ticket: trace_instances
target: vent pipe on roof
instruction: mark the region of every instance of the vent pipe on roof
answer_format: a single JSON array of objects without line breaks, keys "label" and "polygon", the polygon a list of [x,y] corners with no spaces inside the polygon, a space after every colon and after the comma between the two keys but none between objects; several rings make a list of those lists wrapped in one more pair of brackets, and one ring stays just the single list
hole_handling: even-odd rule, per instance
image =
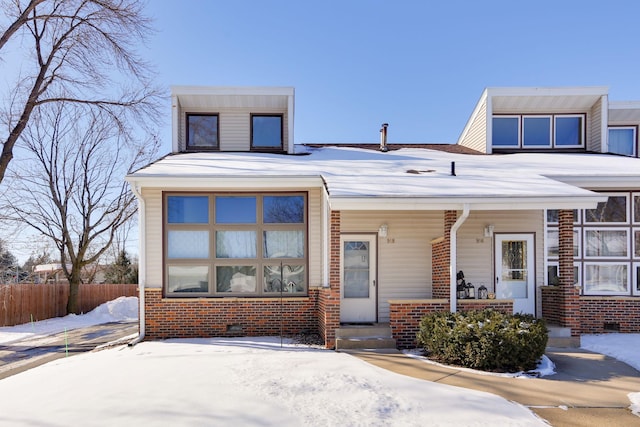
[{"label": "vent pipe on roof", "polygon": [[456,176],[455,167],[455,163],[453,160],[451,163],[451,176]]},{"label": "vent pipe on roof", "polygon": [[388,151],[387,142],[387,127],[390,126],[386,123],[383,123],[381,128],[380,131],[381,136],[380,137],[380,151],[382,152],[386,152]]}]

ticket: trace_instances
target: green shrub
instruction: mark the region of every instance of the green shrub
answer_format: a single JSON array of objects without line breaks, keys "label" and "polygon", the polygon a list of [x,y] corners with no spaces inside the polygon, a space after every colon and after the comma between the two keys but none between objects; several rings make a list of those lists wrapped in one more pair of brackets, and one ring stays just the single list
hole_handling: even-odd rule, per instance
[{"label": "green shrub", "polygon": [[509,315],[490,309],[485,310],[453,313],[446,312],[434,313],[422,318],[417,338],[419,344],[427,353],[429,357],[443,363],[462,366],[486,371],[507,372],[527,371],[536,367],[544,353],[549,335],[544,320],[535,318],[531,315],[523,314]]}]

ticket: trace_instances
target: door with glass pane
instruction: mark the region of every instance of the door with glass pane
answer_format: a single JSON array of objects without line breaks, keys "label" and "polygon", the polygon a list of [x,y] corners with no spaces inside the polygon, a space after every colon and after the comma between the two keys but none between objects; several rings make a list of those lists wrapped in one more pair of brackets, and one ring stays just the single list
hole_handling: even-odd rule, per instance
[{"label": "door with glass pane", "polygon": [[534,236],[530,234],[505,234],[496,236],[495,243],[496,299],[514,299],[514,312],[519,312],[535,314],[535,276],[534,253]]},{"label": "door with glass pane", "polygon": [[341,237],[341,303],[340,308],[341,322],[351,322],[355,323],[376,322],[376,265],[377,253],[375,235],[346,235]]}]

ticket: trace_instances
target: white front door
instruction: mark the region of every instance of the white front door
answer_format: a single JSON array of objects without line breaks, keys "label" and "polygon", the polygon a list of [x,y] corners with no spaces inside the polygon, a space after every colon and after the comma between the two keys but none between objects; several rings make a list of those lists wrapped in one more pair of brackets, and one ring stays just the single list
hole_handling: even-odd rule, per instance
[{"label": "white front door", "polygon": [[341,286],[340,321],[357,323],[376,322],[376,279],[377,275],[376,268],[377,250],[376,245],[377,235],[343,235],[341,239]]},{"label": "white front door", "polygon": [[496,234],[495,242],[496,266],[496,299],[514,299],[514,313],[520,312],[531,314],[535,314],[535,275],[534,252],[534,234]]}]

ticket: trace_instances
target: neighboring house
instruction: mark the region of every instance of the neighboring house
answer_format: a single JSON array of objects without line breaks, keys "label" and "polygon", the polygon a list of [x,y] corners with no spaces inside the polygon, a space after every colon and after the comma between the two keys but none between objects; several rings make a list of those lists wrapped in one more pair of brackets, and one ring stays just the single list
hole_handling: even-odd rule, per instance
[{"label": "neighboring house", "polygon": [[[69,283],[64,273],[63,266],[61,263],[50,263],[48,264],[41,264],[34,266],[32,274],[34,283]],[[84,266],[81,273],[81,279],[83,283],[104,283],[106,266],[95,264]],[[71,270],[71,264],[67,264],[67,268]]]},{"label": "neighboring house", "polygon": [[[293,139],[294,92],[292,88],[173,87],[172,99],[173,117],[173,153],[126,177],[140,202],[140,241],[141,334],[151,338],[290,334],[317,330],[331,349],[348,324],[388,324],[399,348],[413,345],[420,317],[432,310],[465,310],[484,307],[534,314],[559,327],[570,337],[608,330],[640,333],[640,160],[638,156],[637,127],[640,122],[640,103],[609,104],[606,88],[498,88],[485,90],[456,145],[387,145],[386,124],[381,130],[380,146],[295,145]],[[457,299],[457,271],[478,290],[482,285],[494,299]]]}]

